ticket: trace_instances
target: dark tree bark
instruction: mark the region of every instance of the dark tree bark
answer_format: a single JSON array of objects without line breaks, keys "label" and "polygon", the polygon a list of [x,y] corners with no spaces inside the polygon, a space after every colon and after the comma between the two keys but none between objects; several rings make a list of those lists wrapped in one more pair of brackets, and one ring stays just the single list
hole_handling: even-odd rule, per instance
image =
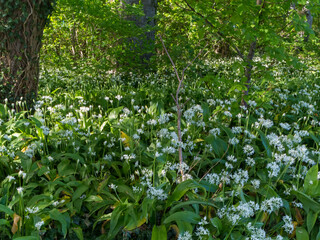
[{"label": "dark tree bark", "polygon": [[[130,20],[134,21],[138,27],[143,28],[151,27],[155,27],[156,24],[155,19],[157,8],[157,0],[141,0],[143,7],[144,16],[143,17],[131,16],[130,17],[126,16],[127,19]],[[153,54],[152,52],[148,52],[148,48],[150,49],[154,45],[155,39],[155,31],[145,31],[143,36],[138,36],[133,39],[130,40],[133,41],[136,46],[134,49],[135,50],[137,55],[141,55],[141,52],[146,52],[141,56],[141,60],[144,62],[148,62]],[[130,4],[130,5],[135,4],[139,4],[140,0],[122,0],[123,3]]]},{"label": "dark tree bark", "polygon": [[[310,29],[312,29],[313,17],[310,10],[305,7],[303,9],[304,14],[305,13],[307,20],[308,26],[309,24]],[[305,42],[308,42],[309,38],[309,36],[311,35],[307,34],[304,39]]]},{"label": "dark tree bark", "polygon": [[41,47],[41,40],[44,28],[48,20],[48,15],[52,12],[54,0],[8,0],[0,2],[0,79],[1,83],[0,88],[0,102],[4,102],[5,99],[12,103],[23,98],[30,105],[37,95],[39,75],[39,55]]}]

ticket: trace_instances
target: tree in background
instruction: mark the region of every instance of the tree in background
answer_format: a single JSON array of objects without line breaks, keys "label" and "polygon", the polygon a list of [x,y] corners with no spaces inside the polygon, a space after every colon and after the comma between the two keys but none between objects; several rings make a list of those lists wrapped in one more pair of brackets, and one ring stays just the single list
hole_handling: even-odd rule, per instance
[{"label": "tree in background", "polygon": [[29,103],[36,97],[38,88],[39,68],[39,57],[41,46],[41,40],[45,26],[48,21],[48,17],[51,13],[53,9],[54,0],[8,0],[0,2],[0,80],[1,84],[0,89],[0,103],[6,99],[10,102],[14,102],[22,98]]},{"label": "tree in background", "polygon": [[59,0],[51,17],[51,24],[45,29],[44,36],[44,47],[42,53],[42,60],[45,65],[60,67],[75,68],[80,71],[84,65],[86,70],[95,69],[91,72],[97,73],[102,71],[115,70],[125,72],[135,72],[144,71],[147,62],[150,66],[150,57],[155,53],[154,42],[154,32],[155,21],[156,1],[152,0],[139,2],[128,1],[80,0]]},{"label": "tree in background", "polygon": [[133,45],[133,50],[134,54],[139,56],[142,51],[141,61],[147,63],[148,63],[151,57],[154,53],[155,32],[154,28],[156,24],[155,18],[157,9],[157,0],[141,0],[143,1],[135,0],[121,0],[125,7],[129,5],[138,4],[141,2],[143,10],[143,15],[138,15],[124,16],[128,19],[134,21],[136,25],[142,29],[142,34],[131,39]]}]

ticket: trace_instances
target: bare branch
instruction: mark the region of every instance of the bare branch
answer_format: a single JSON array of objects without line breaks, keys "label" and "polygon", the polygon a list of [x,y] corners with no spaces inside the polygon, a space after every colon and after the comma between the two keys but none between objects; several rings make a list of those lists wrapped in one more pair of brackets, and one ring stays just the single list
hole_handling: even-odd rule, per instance
[{"label": "bare branch", "polygon": [[180,78],[176,68],[175,64],[172,59],[166,47],[162,38],[160,34],[158,35],[166,52],[167,55],[170,60],[173,67],[176,75],[179,81],[180,81]]}]

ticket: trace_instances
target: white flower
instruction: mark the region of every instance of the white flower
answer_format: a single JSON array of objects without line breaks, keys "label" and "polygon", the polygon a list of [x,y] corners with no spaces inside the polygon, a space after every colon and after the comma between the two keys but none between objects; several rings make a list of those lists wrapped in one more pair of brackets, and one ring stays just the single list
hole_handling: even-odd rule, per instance
[{"label": "white flower", "polygon": [[24,191],[23,187],[18,187],[17,190],[18,194],[22,194],[21,195],[23,194],[23,189]]},{"label": "white flower", "polygon": [[181,234],[180,232],[178,239],[176,240],[192,240],[192,235],[187,231]]},{"label": "white flower", "polygon": [[269,172],[268,176],[271,177],[277,177],[280,172],[280,166],[275,162],[270,162],[272,163],[268,163],[266,168],[269,169],[268,174]]},{"label": "white flower", "polygon": [[24,210],[28,213],[29,213],[33,214],[38,212],[39,210],[39,208],[37,207],[33,207],[29,208],[31,207],[26,207],[26,210]]},{"label": "white flower", "polygon": [[261,203],[261,210],[269,213],[269,214],[273,212],[274,211],[278,210],[279,208],[283,206],[283,203],[281,198],[276,197],[272,197],[272,198],[265,200]]},{"label": "white flower", "polygon": [[239,143],[239,139],[238,139],[235,137],[234,137],[230,139],[229,140],[228,142],[232,145],[237,145]]},{"label": "white flower", "polygon": [[219,128],[214,128],[210,130],[209,133],[215,137],[219,135],[220,135],[221,132]]},{"label": "white flower", "polygon": [[255,101],[251,100],[250,101],[249,99],[248,104],[250,107],[255,107],[257,104]]},{"label": "white flower", "polygon": [[20,177],[22,176],[23,180],[26,176],[26,173],[21,170],[20,170],[18,174],[19,178]]},{"label": "white flower", "polygon": [[203,227],[204,226],[200,226],[198,227],[197,228],[195,234],[195,235],[199,237],[200,240],[204,238],[203,237],[209,236],[210,234],[209,230]]},{"label": "white flower", "polygon": [[232,115],[229,111],[225,111],[224,114],[224,115],[228,117],[232,117]]},{"label": "white flower", "polygon": [[279,125],[284,129],[289,131],[291,128],[290,124],[286,123],[280,123]]},{"label": "white flower", "polygon": [[243,150],[245,154],[249,156],[253,155],[255,151],[254,152],[254,148],[250,145],[248,145],[248,144],[244,146]]},{"label": "white flower", "polygon": [[148,188],[147,193],[147,197],[151,199],[155,199],[155,198],[159,200],[166,200],[168,196],[164,191],[163,189],[158,189],[154,187],[151,185],[149,185]]},{"label": "white flower", "polygon": [[43,134],[45,135],[49,135],[50,131],[50,129],[49,128],[45,126],[44,126],[39,127],[43,130]]},{"label": "white flower", "polygon": [[229,155],[228,157],[227,155],[227,160],[231,162],[237,162],[237,160],[234,155]]},{"label": "white flower", "polygon": [[114,190],[116,190],[118,186],[116,186],[116,185],[112,183],[112,184],[109,185],[110,188]]},{"label": "white flower", "polygon": [[239,134],[243,132],[241,131],[243,131],[241,127],[232,127],[231,131],[232,131],[233,134]]},{"label": "white flower", "polygon": [[281,227],[285,229],[283,230],[289,234],[291,234],[292,233],[294,229],[294,225],[292,223],[292,219],[291,217],[286,215],[287,216],[285,216],[282,218],[284,222],[284,225]]},{"label": "white flower", "polygon": [[252,186],[256,189],[259,189],[260,184],[260,180],[256,179],[252,180],[251,181]]},{"label": "white flower", "polygon": [[117,96],[114,97],[119,101],[123,98],[121,95],[117,95]]},{"label": "white flower", "polygon": [[41,222],[37,222],[35,225],[35,226],[39,231],[41,227],[43,224],[44,226],[44,221],[39,221]]},{"label": "white flower", "polygon": [[7,178],[10,183],[12,180],[15,180],[15,177],[9,175],[5,178]]}]

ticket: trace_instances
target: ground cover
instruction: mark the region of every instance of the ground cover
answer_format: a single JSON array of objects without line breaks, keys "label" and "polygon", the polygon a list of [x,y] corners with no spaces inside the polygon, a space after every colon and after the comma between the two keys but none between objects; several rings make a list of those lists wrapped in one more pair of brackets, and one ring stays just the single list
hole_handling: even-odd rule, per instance
[{"label": "ground cover", "polygon": [[[181,240],[192,239],[320,239],[319,217],[320,207],[319,159],[320,125],[319,119],[320,93],[319,70],[310,63],[309,68],[295,69],[280,63],[261,62],[272,70],[268,76],[255,74],[246,107],[241,104],[243,86],[240,72],[235,71],[232,67],[238,60],[223,60],[195,65],[187,76],[181,94],[181,102],[185,102],[182,118],[183,141],[179,142],[177,135],[177,120],[175,104],[171,96],[178,84],[170,71],[140,76],[109,73],[94,74],[84,71],[42,69],[40,91],[34,110],[17,112],[7,105],[0,105],[0,239],[23,237],[19,239],[177,239]],[[179,165],[178,146],[183,148],[183,164]],[[25,108],[22,101],[19,106]]]}]

